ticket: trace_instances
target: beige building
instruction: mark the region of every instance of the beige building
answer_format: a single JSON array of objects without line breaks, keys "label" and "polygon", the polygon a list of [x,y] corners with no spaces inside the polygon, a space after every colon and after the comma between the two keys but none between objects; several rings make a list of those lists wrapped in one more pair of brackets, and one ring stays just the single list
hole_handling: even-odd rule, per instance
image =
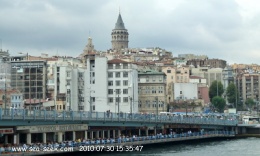
[{"label": "beige building", "polygon": [[166,75],[166,93],[167,103],[169,103],[174,100],[174,90],[173,85],[176,81],[176,67],[172,66],[163,66],[162,69],[162,73],[163,71]]},{"label": "beige building", "polygon": [[259,101],[260,91],[259,93],[260,83],[260,74],[256,73],[254,74],[239,74],[236,78],[236,84],[238,88],[239,94],[239,100],[243,100],[242,101],[244,104],[247,98],[251,98],[257,101]]},{"label": "beige building", "polygon": [[138,95],[139,99],[138,102],[139,112],[150,113],[159,114],[160,112],[167,111],[166,94],[166,77],[165,73],[151,70],[143,70],[138,72]]},{"label": "beige building", "polygon": [[203,67],[199,67],[197,68],[191,68],[191,75],[198,76],[206,79],[207,81],[207,85],[210,86],[213,81],[218,80],[216,81],[221,81],[223,85],[223,69],[221,68],[217,68]]},{"label": "beige building", "polygon": [[189,81],[189,74],[190,76],[189,66],[177,66],[176,71],[176,83],[188,83]]}]

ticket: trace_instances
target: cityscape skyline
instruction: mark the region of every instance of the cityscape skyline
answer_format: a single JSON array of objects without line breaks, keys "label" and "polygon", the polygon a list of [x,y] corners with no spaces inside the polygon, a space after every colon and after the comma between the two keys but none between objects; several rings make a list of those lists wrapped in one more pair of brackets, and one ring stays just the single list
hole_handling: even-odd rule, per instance
[{"label": "cityscape skyline", "polygon": [[37,1],[27,0],[25,1],[15,0],[11,2],[7,0],[0,1],[0,17],[2,21],[0,27],[0,35],[1,45],[0,49],[9,50],[11,55],[18,55],[18,52],[28,52],[29,55],[39,55],[43,53],[65,55],[75,57],[81,54],[87,42],[88,37],[92,37],[96,50],[101,51],[105,51],[111,48],[111,30],[115,27],[120,5],[120,10],[125,26],[129,33],[129,48],[134,48],[159,47],[172,52],[174,56],[190,53],[198,55],[206,55],[210,58],[217,58],[227,60],[228,64],[235,63],[257,63],[260,57],[258,53],[259,48],[257,27],[260,21],[258,20],[260,3],[256,1],[251,1],[247,4],[245,0],[221,1],[207,1],[203,0],[187,1],[180,0],[159,2],[160,1],[142,1],[137,3],[130,1],[87,1],[79,0],[73,3],[67,0],[62,3],[55,1]]}]

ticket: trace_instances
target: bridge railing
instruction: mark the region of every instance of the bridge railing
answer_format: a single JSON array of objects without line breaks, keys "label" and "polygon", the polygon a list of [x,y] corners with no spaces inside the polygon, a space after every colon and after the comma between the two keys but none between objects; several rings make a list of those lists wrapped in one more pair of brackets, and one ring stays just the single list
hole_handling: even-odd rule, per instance
[{"label": "bridge railing", "polygon": [[151,114],[129,113],[122,113],[100,112],[95,112],[73,111],[66,111],[58,112],[54,110],[50,111],[46,110],[38,110],[18,109],[0,109],[0,120],[10,119],[12,120],[16,120],[20,119],[25,120],[54,120],[54,121],[58,120],[71,121],[75,120],[79,121],[80,120],[109,121],[140,122],[173,123],[199,124],[212,125],[235,125],[239,122],[235,119],[220,119],[212,117],[194,117],[181,115],[175,116],[159,115]]}]

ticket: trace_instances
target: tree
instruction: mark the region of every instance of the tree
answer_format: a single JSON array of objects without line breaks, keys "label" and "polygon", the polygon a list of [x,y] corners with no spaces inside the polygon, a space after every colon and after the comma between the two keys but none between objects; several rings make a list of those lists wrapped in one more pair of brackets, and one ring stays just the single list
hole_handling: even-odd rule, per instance
[{"label": "tree", "polygon": [[219,96],[215,96],[212,100],[212,103],[216,109],[217,109],[219,113],[223,113],[224,111],[224,110],[226,103],[225,99]]},{"label": "tree", "polygon": [[224,92],[223,86],[221,82],[219,81],[213,81],[209,89],[209,97],[212,103],[212,99],[216,96],[222,96],[222,95]]},{"label": "tree", "polygon": [[236,107],[238,106],[236,105],[238,101],[237,100],[238,95],[236,94],[238,93],[237,90],[237,89],[234,83],[233,82],[229,84],[226,91],[227,98],[228,102],[234,104],[235,108]]},{"label": "tree", "polygon": [[245,102],[245,103],[250,109],[251,110],[253,105],[255,104],[254,100],[251,98],[247,98]]}]

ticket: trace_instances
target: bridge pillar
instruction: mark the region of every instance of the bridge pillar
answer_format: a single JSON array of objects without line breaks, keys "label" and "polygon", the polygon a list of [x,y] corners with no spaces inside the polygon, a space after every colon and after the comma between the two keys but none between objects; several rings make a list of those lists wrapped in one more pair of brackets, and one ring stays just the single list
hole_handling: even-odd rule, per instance
[{"label": "bridge pillar", "polygon": [[31,144],[31,133],[27,133],[27,137],[26,142],[27,144]]},{"label": "bridge pillar", "polygon": [[105,138],[105,131],[103,129],[101,132],[101,138]]},{"label": "bridge pillar", "polygon": [[235,134],[238,134],[238,127],[235,127]]},{"label": "bridge pillar", "polygon": [[93,139],[93,131],[90,131],[90,139]]},{"label": "bridge pillar", "polygon": [[13,137],[13,144],[16,145],[20,144],[19,139],[19,132],[18,134],[14,134]]},{"label": "bridge pillar", "polygon": [[121,131],[122,130],[118,129],[118,137],[121,136]]},{"label": "bridge pillar", "polygon": [[110,138],[110,130],[108,130],[107,133],[107,138]]},{"label": "bridge pillar", "polygon": [[87,140],[88,138],[88,131],[84,131],[84,139]]},{"label": "bridge pillar", "polygon": [[96,131],[96,139],[100,138],[99,137],[99,131]]},{"label": "bridge pillar", "polygon": [[8,144],[8,135],[6,133],[4,139],[5,137],[5,142],[4,140],[5,144]]},{"label": "bridge pillar", "polygon": [[46,133],[42,133],[43,143],[46,143]]},{"label": "bridge pillar", "polygon": [[111,137],[115,138],[115,130],[113,130],[113,136]]},{"label": "bridge pillar", "polygon": [[75,141],[76,141],[76,132],[74,130],[72,133],[72,140]]},{"label": "bridge pillar", "polygon": [[148,128],[146,128],[145,131],[145,135],[148,136]]},{"label": "bridge pillar", "polygon": [[247,131],[246,127],[242,127],[242,134],[246,134],[247,132]]},{"label": "bridge pillar", "polygon": [[62,132],[58,132],[58,143],[60,143],[64,140],[62,140],[63,133]]}]

